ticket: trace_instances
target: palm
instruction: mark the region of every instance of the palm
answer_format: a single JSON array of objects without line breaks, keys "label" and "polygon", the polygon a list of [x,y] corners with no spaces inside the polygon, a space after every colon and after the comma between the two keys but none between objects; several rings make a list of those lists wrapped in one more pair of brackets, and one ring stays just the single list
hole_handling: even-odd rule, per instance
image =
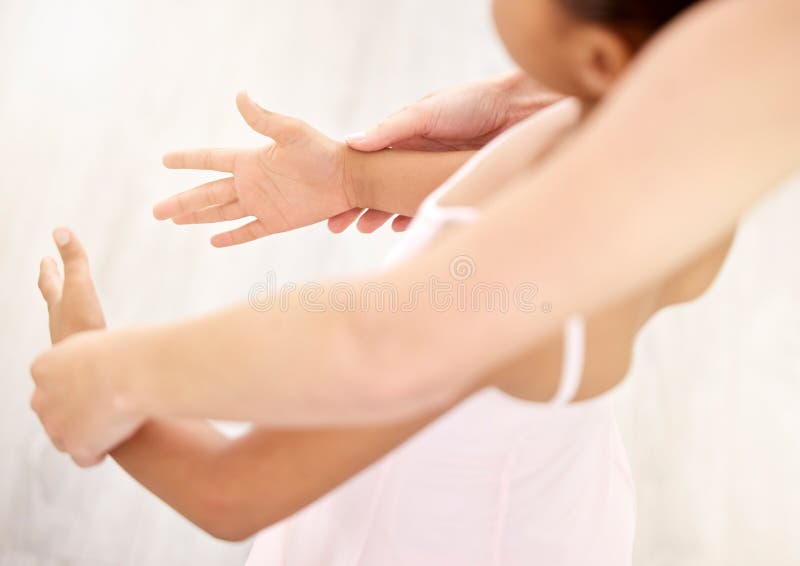
[{"label": "palm", "polygon": [[299,120],[271,113],[259,107],[243,93],[236,99],[240,112],[251,128],[275,141],[258,149],[239,150],[231,149],[213,149],[179,152],[166,155],[163,161],[168,168],[209,170],[232,173],[230,177],[211,182],[174,196],[158,204],[153,211],[158,219],[170,219],[179,224],[213,223],[255,217],[251,223],[213,237],[212,244],[221,247],[245,243],[267,235],[286,231],[313,224],[352,208],[347,189],[344,155],[345,148]]},{"label": "palm", "polygon": [[286,145],[271,144],[255,151],[245,152],[237,160],[234,172],[234,186],[244,213],[260,220],[268,233],[283,232],[318,222],[348,209],[348,200],[344,188],[344,173],[342,153],[336,143],[317,133],[315,139],[307,139]]}]

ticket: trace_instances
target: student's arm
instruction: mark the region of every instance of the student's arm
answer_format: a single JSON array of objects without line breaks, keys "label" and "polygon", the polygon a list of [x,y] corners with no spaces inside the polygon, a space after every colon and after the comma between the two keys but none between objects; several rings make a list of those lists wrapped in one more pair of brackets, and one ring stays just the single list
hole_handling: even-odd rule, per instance
[{"label": "student's arm", "polygon": [[[314,313],[295,300],[290,312],[258,313],[242,305],[189,322],[104,333],[84,333],[50,350],[37,360],[32,368],[45,409],[39,412],[52,434],[85,455],[99,454],[132,432],[149,415],[208,416],[307,426],[378,422],[408,418],[446,405],[466,390],[479,386],[480,376],[558,329],[570,313],[591,312],[669,273],[728,231],[748,208],[800,165],[797,61],[800,56],[800,6],[793,0],[768,2],[706,2],[653,41],[613,95],[598,108],[588,124],[537,173],[523,175],[500,192],[479,221],[406,264],[370,279],[390,281],[404,297],[415,284],[432,276],[452,282],[452,259],[467,254],[478,267],[481,280],[502,282],[509,289],[534,282],[555,310],[534,315],[513,309],[506,313],[451,309],[443,312],[425,299],[412,312],[390,313],[375,310]],[[370,281],[353,282],[357,291]]]},{"label": "student's arm", "polygon": [[354,197],[353,203],[360,207],[368,202],[381,207],[376,209],[404,215],[413,216],[424,199],[474,156],[477,151],[430,152],[389,149],[372,153],[363,153],[345,147],[348,174]]},{"label": "student's arm", "polygon": [[231,174],[171,197],[154,206],[154,216],[161,220],[171,219],[178,224],[215,223],[256,217],[241,227],[216,235],[211,244],[222,247],[240,244],[269,235],[309,225],[361,206],[362,194],[384,194],[394,196],[386,202],[394,213],[413,214],[421,201],[473,155],[474,151],[432,153],[401,150],[389,150],[371,155],[362,154],[326,136],[299,120],[266,111],[253,102],[246,94],[240,93],[236,102],[243,117],[254,130],[272,139],[271,143],[255,149],[208,149],[174,152],[164,156],[164,164],[171,169],[200,169]]},{"label": "student's arm", "polygon": [[114,450],[111,455],[133,478],[189,520],[216,538],[227,540],[243,540],[299,511],[371,464],[412,435],[431,419],[425,418],[412,422],[373,428],[290,431],[258,428],[235,440],[227,439],[205,422],[164,420],[147,422],[132,438]]}]

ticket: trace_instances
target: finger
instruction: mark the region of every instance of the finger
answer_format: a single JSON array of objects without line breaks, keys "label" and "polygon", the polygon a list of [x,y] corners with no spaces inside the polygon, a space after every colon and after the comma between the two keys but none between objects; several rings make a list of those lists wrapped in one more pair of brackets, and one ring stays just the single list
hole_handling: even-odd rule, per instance
[{"label": "finger", "polygon": [[368,234],[373,233],[387,222],[393,215],[393,214],[377,210],[367,210],[360,218],[357,225],[358,229],[361,233]]},{"label": "finger", "polygon": [[228,247],[245,243],[267,236],[269,233],[263,223],[259,220],[255,220],[247,224],[236,229],[213,236],[211,240],[212,245],[219,248]]},{"label": "finger", "polygon": [[339,234],[343,232],[354,222],[355,222],[364,211],[362,208],[354,208],[332,217],[328,221],[328,229],[335,234]]},{"label": "finger", "polygon": [[173,222],[178,225],[214,223],[235,220],[248,216],[243,209],[239,200],[223,205],[209,207],[198,211],[179,215],[172,218]]},{"label": "finger", "polygon": [[153,212],[155,219],[164,220],[189,213],[212,206],[223,205],[235,201],[237,196],[233,177],[229,177],[204,184],[175,195],[155,205]]},{"label": "finger", "polygon": [[182,169],[207,170],[230,173],[234,171],[236,158],[238,150],[227,148],[198,149],[178,151],[165,154],[162,159],[164,166],[170,169]]},{"label": "finger", "polygon": [[413,217],[403,216],[397,216],[394,220],[392,224],[392,229],[396,232],[403,232],[407,230],[413,220]]},{"label": "finger", "polygon": [[415,137],[422,136],[427,126],[427,119],[426,114],[411,106],[387,118],[366,132],[352,134],[346,138],[347,144],[354,149],[368,152],[381,150]]},{"label": "finger", "polygon": [[53,234],[53,238],[58,248],[64,267],[64,279],[88,277],[89,273],[89,264],[87,255],[82,245],[73,232],[69,228],[61,227],[55,230]]},{"label": "finger", "polygon": [[239,112],[249,126],[257,132],[272,139],[277,143],[290,143],[304,133],[305,125],[301,120],[268,111],[254,102],[246,92],[241,92],[237,94],[236,102]]},{"label": "finger", "polygon": [[56,303],[60,300],[63,286],[63,280],[60,274],[55,260],[50,257],[46,257],[41,261],[38,286],[45,301],[49,307]]}]

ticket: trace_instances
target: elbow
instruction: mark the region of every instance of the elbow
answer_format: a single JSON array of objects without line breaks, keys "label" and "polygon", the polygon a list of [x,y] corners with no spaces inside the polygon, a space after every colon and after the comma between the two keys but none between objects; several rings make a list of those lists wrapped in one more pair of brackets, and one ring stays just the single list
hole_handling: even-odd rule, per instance
[{"label": "elbow", "polygon": [[225,471],[219,475],[223,480],[206,485],[202,491],[197,491],[196,505],[190,513],[184,514],[192,523],[212,537],[222,541],[236,543],[246,541],[261,531],[281,521],[288,515],[282,513],[279,505],[255,505],[251,494],[240,489],[248,483],[236,478],[233,472]]},{"label": "elbow", "polygon": [[247,529],[232,527],[227,525],[223,526],[221,525],[208,528],[202,528],[205,532],[214,538],[220,541],[234,543],[244,542],[257,533]]},{"label": "elbow", "polygon": [[248,510],[231,502],[218,497],[210,498],[203,504],[203,508],[197,515],[188,517],[196,526],[217,540],[234,543],[246,541],[271,524],[258,524],[248,519]]}]

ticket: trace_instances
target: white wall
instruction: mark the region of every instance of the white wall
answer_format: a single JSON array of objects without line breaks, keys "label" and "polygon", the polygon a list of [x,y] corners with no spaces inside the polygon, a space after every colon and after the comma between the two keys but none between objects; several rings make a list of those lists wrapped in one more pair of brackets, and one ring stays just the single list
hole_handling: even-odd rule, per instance
[{"label": "white wall", "polygon": [[[91,471],[78,470],[50,447],[26,404],[31,390],[27,364],[47,343],[45,311],[34,288],[39,257],[53,252],[48,235],[54,225],[69,224],[79,232],[88,247],[109,320],[115,325],[162,320],[197,313],[244,298],[250,286],[274,269],[281,280],[315,278],[368,268],[376,263],[395,239],[392,234],[330,236],[319,226],[233,250],[217,251],[206,244],[210,229],[155,224],[148,213],[153,202],[204,177],[163,171],[158,160],[164,150],[186,146],[252,144],[259,140],[240,123],[233,104],[235,90],[245,87],[271,108],[300,116],[336,137],[359,129],[429,90],[509,68],[489,24],[487,2],[338,0],[194,2],[0,0],[0,314],[0,565],[236,564],[245,555],[246,545],[223,545],[207,538],[138,487],[112,463]],[[643,334],[632,378],[619,395],[620,413],[639,487],[640,517],[637,563],[652,565],[786,565],[799,563],[800,494],[793,480],[800,476],[797,402],[800,378],[798,319],[800,271],[792,253],[800,243],[795,211],[800,210],[800,187],[781,192],[748,223],[723,277],[710,296],[697,305],[664,313]]]}]

